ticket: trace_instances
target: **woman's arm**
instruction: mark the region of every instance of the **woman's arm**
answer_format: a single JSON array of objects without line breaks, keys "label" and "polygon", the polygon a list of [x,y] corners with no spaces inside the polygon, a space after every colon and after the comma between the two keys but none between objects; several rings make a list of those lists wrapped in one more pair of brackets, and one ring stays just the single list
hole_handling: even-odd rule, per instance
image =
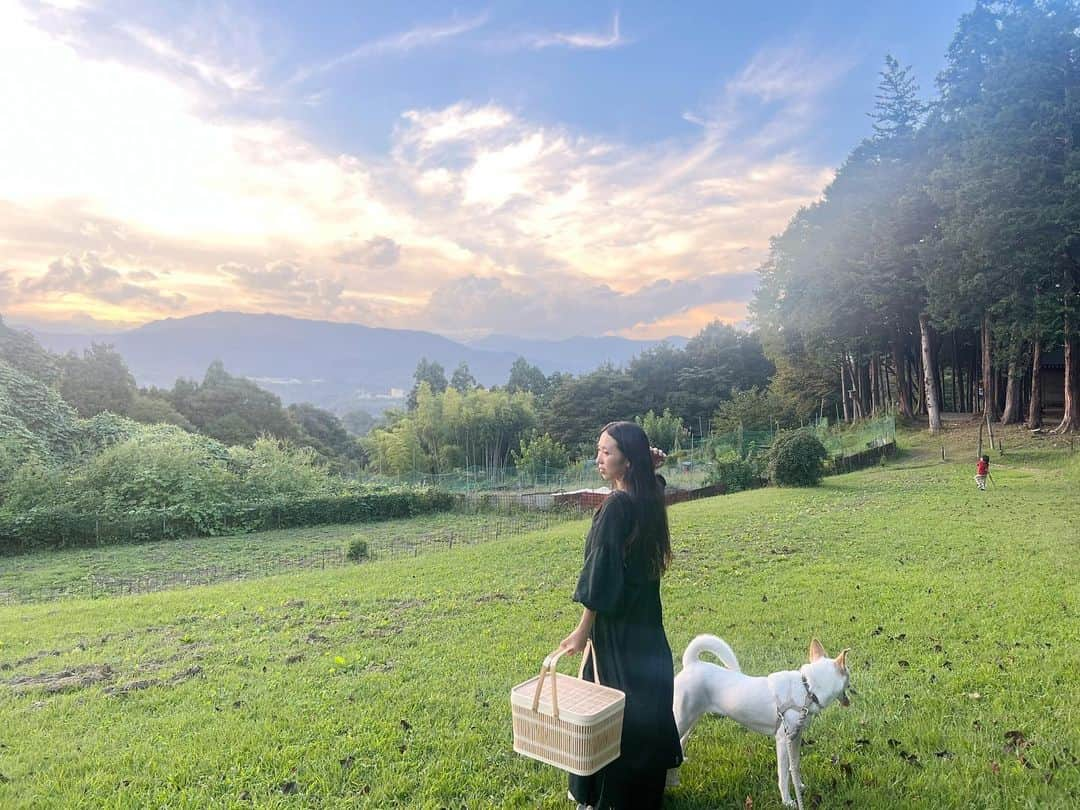
[{"label": "woman's arm", "polygon": [[595,611],[585,607],[578,625],[568,637],[561,642],[558,648],[560,652],[567,652],[574,656],[583,651],[596,617]]}]

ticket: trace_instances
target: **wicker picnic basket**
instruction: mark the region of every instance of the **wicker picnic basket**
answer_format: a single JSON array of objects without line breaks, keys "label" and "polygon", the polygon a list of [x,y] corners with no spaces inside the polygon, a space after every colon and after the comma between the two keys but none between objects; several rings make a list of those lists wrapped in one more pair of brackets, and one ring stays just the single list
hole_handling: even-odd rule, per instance
[{"label": "wicker picnic basket", "polygon": [[581,667],[576,678],[556,672],[556,664],[563,653],[557,652],[544,659],[539,675],[511,689],[511,700],[514,740],[514,751],[577,775],[591,775],[619,757],[625,695],[622,691],[583,679],[583,674],[587,656],[592,655],[594,677],[599,678],[595,653],[590,640],[583,654]]}]

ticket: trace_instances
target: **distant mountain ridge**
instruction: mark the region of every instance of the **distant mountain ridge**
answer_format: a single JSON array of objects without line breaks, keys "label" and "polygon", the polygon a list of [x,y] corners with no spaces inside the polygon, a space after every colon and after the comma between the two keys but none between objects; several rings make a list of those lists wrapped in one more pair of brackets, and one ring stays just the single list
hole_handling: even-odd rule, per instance
[{"label": "distant mountain ridge", "polygon": [[660,341],[637,341],[621,338],[573,338],[561,341],[541,341],[494,335],[468,346],[426,331],[391,329],[297,318],[281,315],[218,311],[186,317],[155,321],[129,331],[110,334],[65,334],[34,331],[40,343],[54,352],[80,351],[94,342],[112,344],[124,358],[140,386],[172,387],[178,377],[201,380],[211,362],[221,359],[229,373],[245,376],[281,397],[285,404],[305,401],[340,413],[359,408],[375,413],[398,403],[386,396],[391,389],[409,390],[415,365],[423,357],[441,364],[449,377],[460,362],[464,361],[477,381],[486,386],[506,384],[513,361],[520,355],[549,374],[557,370],[577,374],[590,371],[608,360],[619,366]]},{"label": "distant mountain ridge", "polygon": [[668,337],[661,340],[634,340],[611,336],[587,337],[575,337],[559,340],[538,340],[499,334],[493,334],[468,343],[471,347],[495,351],[509,351],[528,360],[549,375],[556,371],[580,374],[592,371],[604,362],[610,362],[617,366],[625,366],[641,352],[665,342],[676,348],[683,348],[688,342],[688,338],[677,336]]}]

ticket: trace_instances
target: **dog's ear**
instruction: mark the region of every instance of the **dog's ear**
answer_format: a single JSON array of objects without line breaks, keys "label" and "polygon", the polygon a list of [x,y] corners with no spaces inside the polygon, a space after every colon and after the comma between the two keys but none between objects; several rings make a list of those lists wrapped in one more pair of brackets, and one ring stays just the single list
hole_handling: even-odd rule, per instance
[{"label": "dog's ear", "polygon": [[809,650],[809,656],[811,663],[827,655],[821,643],[815,638],[811,642]]},{"label": "dog's ear", "polygon": [[845,648],[835,659],[837,665],[842,671],[846,669],[846,654],[849,652],[849,648]]}]

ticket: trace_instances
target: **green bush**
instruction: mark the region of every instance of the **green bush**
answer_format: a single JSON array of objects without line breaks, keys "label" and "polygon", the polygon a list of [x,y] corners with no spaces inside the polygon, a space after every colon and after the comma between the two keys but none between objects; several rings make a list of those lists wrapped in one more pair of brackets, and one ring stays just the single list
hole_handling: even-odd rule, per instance
[{"label": "green bush", "polygon": [[229,448],[229,468],[239,476],[237,496],[240,501],[259,501],[281,497],[299,498],[331,493],[335,490],[331,478],[326,468],[318,466],[317,452],[311,447],[297,447],[286,441],[264,436],[256,440],[251,448],[236,446]]},{"label": "green bush", "polygon": [[733,459],[715,463],[704,481],[706,485],[722,485],[728,493],[743,491],[761,486],[761,471],[758,465],[752,461],[737,459]]},{"label": "green bush", "polygon": [[570,458],[568,449],[549,434],[542,434],[527,441],[523,438],[520,442],[520,451],[511,451],[514,464],[519,474],[530,476],[535,480],[544,479],[551,475],[563,471],[569,464]]},{"label": "green bush", "polygon": [[800,430],[780,433],[775,438],[768,457],[768,478],[774,484],[780,486],[816,486],[820,481],[824,473],[824,461],[828,454],[820,440],[809,431]]},{"label": "green bush", "polygon": [[367,540],[360,537],[355,537],[350,540],[346,550],[346,558],[355,562],[361,562],[371,559],[372,557]]}]

